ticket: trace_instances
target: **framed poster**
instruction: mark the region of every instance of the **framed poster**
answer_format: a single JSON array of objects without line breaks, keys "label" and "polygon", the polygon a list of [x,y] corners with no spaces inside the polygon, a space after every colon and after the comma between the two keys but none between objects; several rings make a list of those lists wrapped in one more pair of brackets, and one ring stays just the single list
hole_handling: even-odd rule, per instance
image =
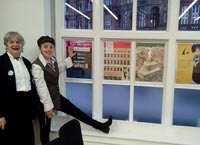
[{"label": "framed poster", "polygon": [[135,80],[138,81],[157,82],[162,82],[163,80],[163,71],[164,53],[164,49],[165,45],[161,43],[137,43],[136,46],[136,75]]},{"label": "framed poster", "polygon": [[200,84],[200,42],[199,44],[193,43],[179,43],[178,46],[177,58],[176,73],[176,83],[179,84]]},{"label": "framed poster", "polygon": [[116,42],[105,41],[104,44],[104,79],[111,80],[130,80],[130,54],[131,42],[127,42],[115,41]]},{"label": "framed poster", "polygon": [[[74,78],[84,78],[91,79],[92,69],[92,41],[88,41],[70,40],[66,40],[66,52],[68,52],[68,50],[69,48],[74,50],[73,51],[77,54],[72,58],[73,63],[73,67],[68,69],[67,70],[67,77]],[[67,53],[65,54],[69,55]]]}]

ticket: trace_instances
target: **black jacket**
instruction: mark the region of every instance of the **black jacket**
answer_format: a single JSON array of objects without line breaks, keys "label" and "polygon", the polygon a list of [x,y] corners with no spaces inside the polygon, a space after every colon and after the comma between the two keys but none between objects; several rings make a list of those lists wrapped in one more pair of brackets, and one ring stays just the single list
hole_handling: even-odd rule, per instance
[{"label": "black jacket", "polygon": [[[4,117],[9,116],[9,112],[13,109],[12,106],[17,106],[16,102],[15,100],[17,99],[16,94],[17,93],[16,88],[15,76],[14,69],[7,53],[6,53],[0,56],[0,117]],[[36,99],[35,99],[37,94],[34,87],[33,82],[31,82],[31,88],[32,86],[31,93],[31,97],[27,103],[30,103],[30,107],[28,108],[23,108],[28,110],[26,111],[32,111],[28,113],[31,113],[32,117],[35,117],[35,105]],[[31,70],[32,66],[31,62],[25,58],[23,56],[23,61],[30,75],[32,81],[32,79]]]}]

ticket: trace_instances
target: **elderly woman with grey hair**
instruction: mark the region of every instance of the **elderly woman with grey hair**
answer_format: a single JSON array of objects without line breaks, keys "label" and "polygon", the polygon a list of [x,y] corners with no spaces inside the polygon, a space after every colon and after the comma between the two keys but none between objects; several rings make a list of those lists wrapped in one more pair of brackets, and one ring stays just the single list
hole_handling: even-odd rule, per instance
[{"label": "elderly woman with grey hair", "polygon": [[0,145],[12,145],[16,144],[27,145],[33,145],[35,144],[33,124],[32,123],[34,108],[34,94],[35,92],[33,88],[31,72],[32,65],[31,62],[21,55],[25,41],[21,34],[17,32],[7,32],[4,37],[4,44],[6,48],[6,52],[0,56],[0,115]]}]

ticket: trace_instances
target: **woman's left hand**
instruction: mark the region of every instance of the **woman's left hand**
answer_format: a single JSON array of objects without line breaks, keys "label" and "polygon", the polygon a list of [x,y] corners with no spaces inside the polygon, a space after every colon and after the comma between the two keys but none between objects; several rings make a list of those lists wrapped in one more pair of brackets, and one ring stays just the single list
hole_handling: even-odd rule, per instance
[{"label": "woman's left hand", "polygon": [[72,47],[68,47],[67,51],[68,49],[68,57],[72,57],[70,58],[75,57],[73,56],[77,53],[73,52],[73,48]]}]

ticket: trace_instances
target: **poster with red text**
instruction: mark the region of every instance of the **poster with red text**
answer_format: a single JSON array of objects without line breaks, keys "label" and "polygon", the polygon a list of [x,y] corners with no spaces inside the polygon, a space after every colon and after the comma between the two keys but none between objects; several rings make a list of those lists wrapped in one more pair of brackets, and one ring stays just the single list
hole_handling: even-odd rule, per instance
[{"label": "poster with red text", "polygon": [[72,49],[76,54],[72,59],[73,63],[73,67],[68,69],[67,70],[67,77],[72,78],[82,78],[91,79],[92,71],[92,41],[87,41],[71,40],[67,40],[66,43],[66,53],[68,56],[68,49]]}]

